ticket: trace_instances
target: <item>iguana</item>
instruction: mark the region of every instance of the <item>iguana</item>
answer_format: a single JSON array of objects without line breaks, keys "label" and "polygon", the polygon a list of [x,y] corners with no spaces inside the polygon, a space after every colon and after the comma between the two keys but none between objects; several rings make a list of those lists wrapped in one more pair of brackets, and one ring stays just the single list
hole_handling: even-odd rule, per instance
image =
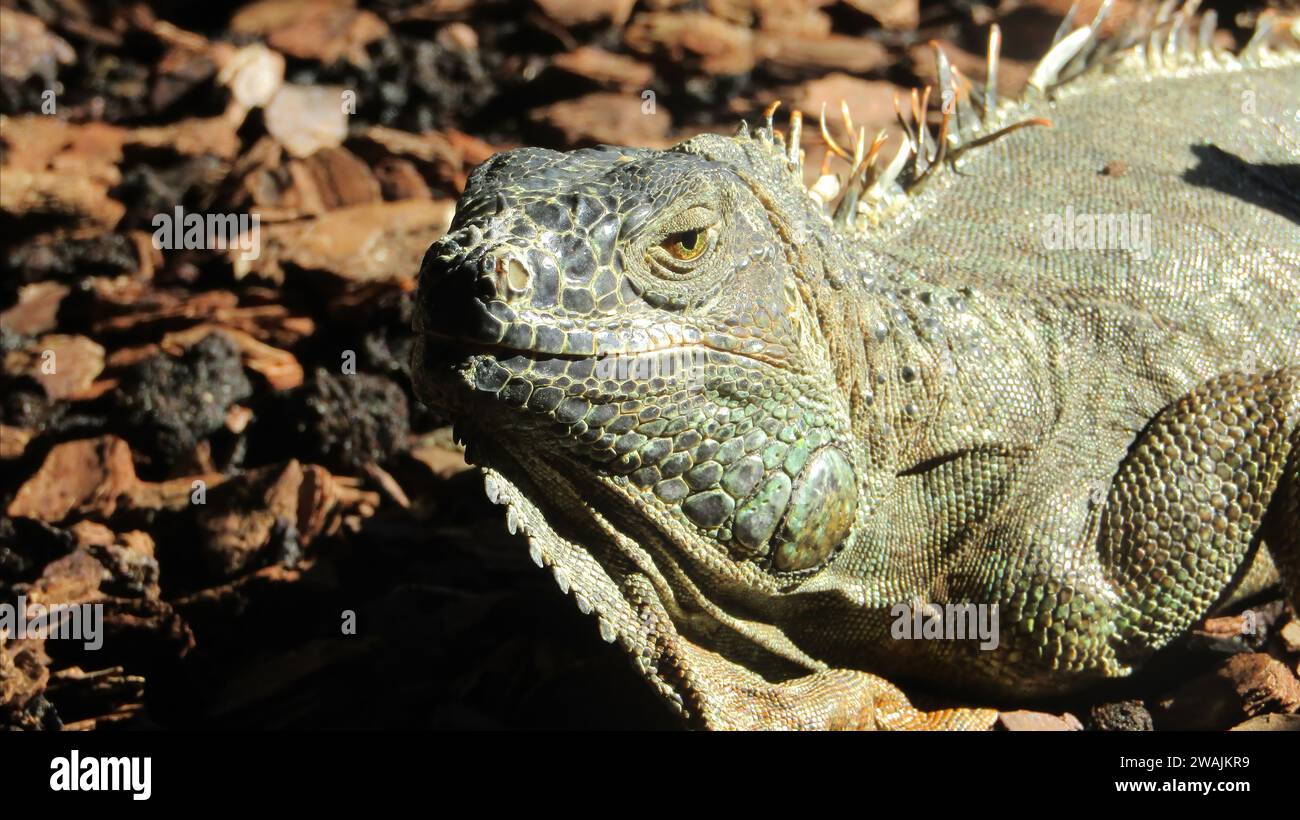
[{"label": "iguana", "polygon": [[[821,117],[823,138],[852,168],[804,187],[800,112],[782,134],[771,118],[732,137],[702,134],[665,151],[603,146],[566,153],[528,148],[496,154],[472,173],[449,232],[429,249],[420,271],[413,376],[423,400],[447,411],[511,529],[526,534],[531,554],[692,726],[715,728],[988,728],[996,713],[983,707],[918,711],[887,678],[915,681],[965,696],[1059,695],[1132,672],[1217,607],[1281,579],[1295,602],[1300,579],[1300,51],[1270,45],[1265,27],[1236,55],[1213,45],[1214,17],[1170,8],[1122,34],[1099,35],[1102,16],[1076,30],[1069,20],[1016,101],[997,97],[1000,36],[991,32],[986,86],[975,85],[938,54],[939,112],[914,96],[897,155],[886,163],[883,138],[835,138]],[[895,640],[900,609],[950,604],[996,606],[1000,633],[994,650],[968,640]]]}]

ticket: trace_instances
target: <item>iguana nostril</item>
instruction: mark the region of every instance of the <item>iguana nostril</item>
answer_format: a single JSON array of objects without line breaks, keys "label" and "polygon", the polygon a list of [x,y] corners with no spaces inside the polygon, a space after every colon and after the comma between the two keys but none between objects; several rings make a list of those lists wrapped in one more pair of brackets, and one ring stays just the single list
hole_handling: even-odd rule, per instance
[{"label": "iguana nostril", "polygon": [[511,254],[487,254],[481,262],[482,280],[486,280],[485,284],[490,284],[493,293],[487,295],[508,301],[528,293],[531,289],[533,280],[532,272],[524,262]]},{"label": "iguana nostril", "polygon": [[531,274],[518,259],[510,258],[505,263],[504,278],[510,293],[521,294],[527,290],[531,281]]}]

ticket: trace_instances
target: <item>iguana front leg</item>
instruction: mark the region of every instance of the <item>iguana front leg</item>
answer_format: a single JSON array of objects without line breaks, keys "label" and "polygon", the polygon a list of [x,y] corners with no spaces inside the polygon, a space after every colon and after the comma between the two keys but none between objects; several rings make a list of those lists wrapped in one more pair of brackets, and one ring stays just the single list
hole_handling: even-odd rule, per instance
[{"label": "iguana front leg", "polygon": [[1300,573],[1297,454],[1300,431],[1300,366],[1253,374],[1229,373],[1212,380],[1172,404],[1152,421],[1120,467],[1108,499],[1099,552],[1120,597],[1116,628],[1124,660],[1137,660],[1165,645],[1224,599],[1248,569],[1251,552],[1265,540],[1295,599]]},{"label": "iguana front leg", "polygon": [[998,713],[991,709],[957,708],[924,712],[913,706],[902,691],[882,678],[858,670],[830,669],[780,683],[769,683],[750,673],[728,679],[720,675],[710,697],[704,703],[698,722],[705,728],[718,729],[908,730],[981,730],[991,728]]},{"label": "iguana front leg", "polygon": [[954,708],[925,712],[914,707],[903,692],[881,677],[855,669],[828,669],[774,683],[710,650],[704,649],[681,635],[645,579],[633,578],[624,586],[627,599],[637,609],[639,621],[651,638],[648,666],[668,689],[673,691],[690,724],[698,728],[720,730],[984,730],[992,727],[998,713],[994,709]]}]

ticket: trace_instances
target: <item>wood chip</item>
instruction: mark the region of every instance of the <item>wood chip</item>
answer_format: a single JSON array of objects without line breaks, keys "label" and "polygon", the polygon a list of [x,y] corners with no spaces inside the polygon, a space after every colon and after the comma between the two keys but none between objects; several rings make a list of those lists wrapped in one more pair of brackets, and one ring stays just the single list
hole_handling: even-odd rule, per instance
[{"label": "wood chip", "polygon": [[299,201],[290,204],[303,214],[318,214],[337,209],[383,201],[379,182],[371,172],[369,165],[341,146],[320,148],[305,159],[289,161],[289,173],[294,183],[294,194]]},{"label": "wood chip", "polygon": [[[196,513],[196,522],[200,535],[200,552],[214,577],[229,578],[255,567],[254,563],[268,559],[267,548],[305,549],[320,535],[335,532],[346,516],[369,517],[379,505],[376,493],[354,491],[344,482],[337,481],[323,468],[292,460],[282,465],[273,465],[244,473],[209,494],[207,501]],[[292,554],[278,559],[297,559]]]},{"label": "wood chip", "polygon": [[570,27],[600,23],[622,26],[627,20],[635,4],[635,0],[533,0],[546,16],[563,26]]},{"label": "wood chip", "polygon": [[168,150],[184,156],[213,156],[228,160],[233,159],[240,151],[240,142],[237,132],[239,122],[224,116],[205,118],[193,118],[162,126],[140,128],[130,131],[126,140],[129,145]]},{"label": "wood chip", "polygon": [[11,331],[23,335],[34,336],[55,328],[59,306],[70,289],[65,285],[52,281],[44,281],[25,285],[19,289],[17,304],[0,313],[0,325]]},{"label": "wood chip", "polygon": [[790,36],[762,33],[757,37],[755,49],[767,70],[784,69],[791,73],[806,73],[832,71],[863,73],[883,69],[892,62],[886,47],[873,40],[842,35],[832,35],[825,37]]},{"label": "wood chip", "polygon": [[424,177],[411,161],[390,157],[379,161],[373,168],[374,177],[379,185],[384,200],[394,201],[406,199],[433,199],[434,195]]},{"label": "wood chip", "polygon": [[6,510],[9,516],[33,518],[54,524],[74,513],[81,515],[95,514],[107,518],[117,510],[119,496],[133,489],[137,480],[129,448],[124,440],[113,436],[71,441],[54,445],[36,474],[21,486]]},{"label": "wood chip", "polygon": [[1231,731],[1289,731],[1300,732],[1300,715],[1294,714],[1267,714],[1252,718],[1231,728]]},{"label": "wood chip", "polygon": [[623,55],[615,54],[595,46],[584,46],[556,56],[552,62],[552,66],[567,73],[586,79],[605,87],[627,91],[638,91],[650,86],[654,78],[654,71],[651,66]]},{"label": "wood chip", "polygon": [[738,75],[751,71],[756,63],[754,34],[749,30],[703,13],[672,13],[652,12],[637,15],[625,32],[625,42],[634,51],[642,55],[711,74]]},{"label": "wood chip", "polygon": [[564,145],[571,147],[582,147],[606,144],[650,147],[665,147],[673,141],[667,136],[671,125],[671,117],[661,105],[648,106],[638,95],[628,94],[595,93],[573,100],[565,100],[530,112],[530,118],[545,129],[558,134]]},{"label": "wood chip", "polygon": [[380,17],[369,11],[357,9],[355,0],[263,0],[243,6],[230,20],[232,31],[265,37],[272,48],[287,55],[301,59],[315,60],[329,66],[342,59],[362,67],[370,65],[365,46],[387,34],[389,28]]},{"label": "wood chip", "polygon": [[0,117],[0,138],[7,147],[4,167],[0,168],[5,184],[0,186],[0,209],[17,216],[48,215],[72,218],[104,228],[114,228],[125,212],[125,207],[110,197],[109,190],[122,181],[117,165],[128,130],[100,123],[72,124],[56,118],[30,115],[21,117]]},{"label": "wood chip", "polygon": [[1286,664],[1263,653],[1248,652],[1235,655],[1226,661],[1215,671],[1189,681],[1157,704],[1157,727],[1180,729],[1223,729],[1237,724],[1246,718],[1274,712],[1290,714],[1300,710],[1300,681]]},{"label": "wood chip", "polygon": [[21,728],[34,729],[45,728],[34,715],[27,713],[27,707],[44,692],[48,683],[50,658],[44,651],[44,640],[14,640],[0,633],[0,718]]},{"label": "wood chip", "polygon": [[4,371],[11,376],[24,375],[40,383],[49,397],[55,400],[76,397],[88,389],[104,369],[104,348],[89,338],[77,335],[50,334],[39,338],[26,348],[9,352],[4,359]]},{"label": "wood chip", "polygon": [[436,476],[444,480],[453,476],[471,469],[470,465],[465,461],[463,449],[452,445],[449,440],[444,442],[431,442],[412,448],[410,455],[423,464]]},{"label": "wood chip", "polygon": [[878,21],[884,27],[892,30],[911,31],[917,27],[919,20],[919,0],[843,0],[846,4]]},{"label": "wood chip", "polygon": [[4,424],[0,424],[0,460],[15,460],[21,458],[26,451],[27,446],[36,434],[36,431]]},{"label": "wood chip", "polygon": [[343,88],[285,84],[265,108],[265,123],[268,131],[293,157],[306,158],[320,149],[339,146],[347,136],[347,116],[344,105]]},{"label": "wood chip", "polygon": [[0,7],[0,76],[20,82],[36,75],[52,83],[57,74],[58,66],[76,63],[76,52],[67,41],[50,31],[40,19],[6,7]]},{"label": "wood chip", "polygon": [[409,200],[401,202],[389,202],[339,209],[307,221],[262,227],[263,250],[258,259],[247,262],[234,257],[237,274],[253,273],[273,281],[282,280],[284,263],[303,269],[326,272],[343,279],[357,282],[403,280],[413,283],[425,251],[430,243],[445,233],[454,212],[454,202],[447,200]]},{"label": "wood chip", "polygon": [[1288,653],[1295,654],[1300,654],[1300,620],[1292,618],[1278,633],[1284,648]]},{"label": "wood chip", "polygon": [[1019,710],[1008,712],[1000,712],[998,716],[998,727],[1010,731],[1077,731],[1083,728],[1081,723],[1074,715],[1067,713],[1060,715],[1024,710]]},{"label": "wood chip", "polygon": [[272,100],[283,84],[285,71],[285,61],[283,55],[267,48],[260,43],[254,43],[229,53],[223,52],[222,65],[217,79],[229,88],[236,103],[246,109],[264,106]]},{"label": "wood chip", "polygon": [[180,478],[158,483],[138,480],[128,444],[119,437],[109,436],[63,442],[51,449],[38,471],[21,486],[5,512],[10,516],[31,518],[54,524],[74,516],[93,516],[109,520],[120,508],[143,509],[181,509],[188,505],[193,481],[202,479],[208,487],[219,485],[225,479],[220,475],[211,474]]}]

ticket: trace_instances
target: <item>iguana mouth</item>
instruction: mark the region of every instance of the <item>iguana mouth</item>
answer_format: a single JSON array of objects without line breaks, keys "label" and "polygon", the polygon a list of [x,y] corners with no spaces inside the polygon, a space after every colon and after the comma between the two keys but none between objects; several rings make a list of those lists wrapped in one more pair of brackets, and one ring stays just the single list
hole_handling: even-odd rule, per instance
[{"label": "iguana mouth", "polygon": [[551,360],[572,362],[587,361],[598,363],[624,360],[624,370],[635,371],[638,357],[675,356],[685,357],[718,354],[746,360],[765,366],[779,366],[785,363],[785,350],[769,345],[751,345],[747,350],[736,344],[724,344],[704,338],[692,343],[671,342],[657,346],[604,350],[594,353],[560,352],[491,342],[426,329],[421,332],[427,343],[453,358],[467,358],[475,356],[489,356],[499,361],[520,357],[536,362]]},{"label": "iguana mouth", "polygon": [[424,336],[427,342],[433,343],[446,352],[467,357],[479,355],[491,356],[498,359],[520,356],[535,360],[554,359],[569,361],[577,361],[594,358],[603,358],[604,354],[595,355],[578,353],[556,353],[495,343],[442,333],[436,331],[424,330]]}]

